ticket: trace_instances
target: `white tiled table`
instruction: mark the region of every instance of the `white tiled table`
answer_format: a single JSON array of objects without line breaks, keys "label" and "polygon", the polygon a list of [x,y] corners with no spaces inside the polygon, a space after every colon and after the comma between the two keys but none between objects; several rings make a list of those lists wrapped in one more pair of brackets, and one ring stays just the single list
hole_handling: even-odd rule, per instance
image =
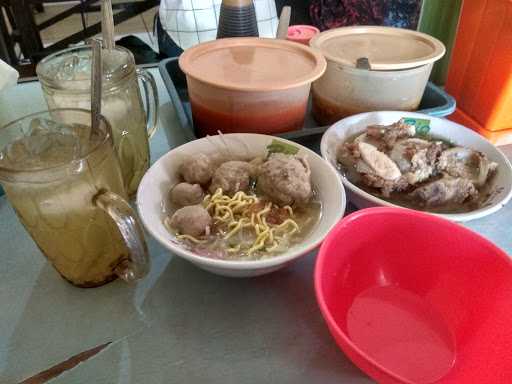
[{"label": "white tiled table", "polygon": [[[96,289],[81,289],[73,287],[60,278],[40,253],[18,221],[4,195],[0,200],[0,383],[16,383],[67,359],[76,354],[107,342],[112,343],[97,354],[48,382],[54,384],[94,383],[99,384],[215,383],[279,383],[363,384],[372,382],[348,361],[331,339],[316,306],[312,280],[314,252],[285,270],[255,279],[229,279],[212,275],[169,253],[154,241],[148,238],[153,265],[150,275],[136,286],[130,286],[118,281]],[[151,69],[157,80],[160,99],[159,129],[151,141],[151,153],[153,161],[172,148],[184,142],[186,137],[180,130],[174,115],[174,110],[157,70]],[[32,82],[19,85],[0,98],[0,124],[45,107],[39,83]],[[490,217],[471,222],[467,226],[486,236],[508,252],[512,254],[512,204]],[[512,146],[502,148],[512,158]]]}]

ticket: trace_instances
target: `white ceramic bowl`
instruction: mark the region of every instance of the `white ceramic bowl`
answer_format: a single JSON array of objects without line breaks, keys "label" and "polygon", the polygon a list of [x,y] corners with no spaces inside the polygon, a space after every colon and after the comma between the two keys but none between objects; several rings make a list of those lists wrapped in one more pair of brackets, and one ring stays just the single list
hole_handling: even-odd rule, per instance
[{"label": "white ceramic bowl", "polygon": [[[344,141],[365,130],[368,125],[375,124],[390,124],[397,121],[403,117],[430,119],[430,134],[448,140],[454,144],[471,148],[482,152],[487,155],[489,159],[498,163],[498,170],[496,175],[492,180],[491,191],[494,192],[485,205],[478,209],[467,213],[447,214],[436,214],[440,216],[455,221],[466,221],[483,217],[495,212],[504,206],[512,196],[512,167],[510,162],[502,152],[480,135],[468,128],[448,120],[418,113],[399,111],[378,111],[359,114],[340,120],[329,128],[322,137],[321,146],[322,156],[333,165],[336,165],[335,149],[338,142]],[[359,188],[338,172],[340,178],[347,189],[348,199],[359,208],[364,208],[374,206],[397,206],[391,203],[370,194]]]},{"label": "white ceramic bowl", "polygon": [[143,223],[150,234],[164,246],[174,253],[188,260],[201,268],[220,275],[236,277],[245,277],[261,275],[280,269],[305,254],[319,246],[329,231],[343,216],[345,210],[346,200],[344,189],[337,175],[336,169],[326,162],[314,152],[298,144],[282,139],[278,139],[300,148],[299,154],[305,155],[309,161],[312,173],[312,181],[322,203],[322,213],[320,221],[314,229],[303,242],[292,247],[286,252],[280,255],[269,259],[250,261],[237,261],[213,259],[198,255],[183,248],[173,235],[169,233],[163,224],[162,204],[172,186],[179,182],[178,168],[185,156],[200,153],[214,153],[225,147],[222,141],[226,143],[232,154],[239,155],[261,156],[266,154],[266,148],[275,137],[257,134],[248,134],[236,133],[199,139],[188,143],[172,150],[163,156],[147,171],[140,184],[137,196],[137,207]]}]

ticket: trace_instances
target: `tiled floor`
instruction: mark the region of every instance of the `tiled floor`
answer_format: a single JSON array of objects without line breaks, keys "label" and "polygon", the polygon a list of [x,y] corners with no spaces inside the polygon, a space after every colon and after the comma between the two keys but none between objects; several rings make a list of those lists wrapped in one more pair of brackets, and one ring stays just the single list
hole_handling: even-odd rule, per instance
[{"label": "tiled floor", "polygon": [[[115,29],[116,35],[116,39],[128,35],[135,35],[140,38],[158,52],[158,47],[156,38],[153,34],[153,19],[158,10],[158,6],[143,13],[116,25]],[[41,35],[44,45],[48,45],[59,40],[82,30],[83,26],[81,15],[77,13],[41,31]],[[39,13],[35,15],[36,23],[40,23],[73,6],[71,2],[68,4],[45,4],[45,13]],[[90,26],[101,21],[101,16],[99,12],[85,13],[85,27]]]}]

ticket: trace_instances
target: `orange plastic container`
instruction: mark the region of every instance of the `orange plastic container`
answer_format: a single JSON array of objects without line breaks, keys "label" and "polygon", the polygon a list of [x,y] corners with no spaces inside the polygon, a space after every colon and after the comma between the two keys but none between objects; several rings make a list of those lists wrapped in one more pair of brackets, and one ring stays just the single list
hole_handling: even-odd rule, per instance
[{"label": "orange plastic container", "polygon": [[295,130],[303,127],[311,84],[323,74],[327,65],[324,56],[307,46],[284,40],[247,37],[221,39],[199,44],[186,50],[179,58],[179,64],[186,76],[194,126],[203,135],[215,135],[220,131],[224,133],[243,132],[274,134]]},{"label": "orange plastic container", "polygon": [[470,127],[494,142],[499,144],[512,143],[512,0],[464,0],[457,36],[452,56],[446,87],[447,92],[454,96],[457,101],[457,110],[449,118]]}]

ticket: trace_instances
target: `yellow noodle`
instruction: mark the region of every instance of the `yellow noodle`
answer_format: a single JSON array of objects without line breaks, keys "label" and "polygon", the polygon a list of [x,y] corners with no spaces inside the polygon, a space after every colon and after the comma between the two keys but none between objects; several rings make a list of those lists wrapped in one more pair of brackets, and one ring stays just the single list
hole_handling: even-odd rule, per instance
[{"label": "yellow noodle", "polygon": [[288,205],[284,206],[283,208],[287,210],[291,218],[292,217],[294,216],[293,209]]},{"label": "yellow noodle", "polygon": [[246,223],[243,218],[237,222],[233,222],[229,224],[234,224],[234,228],[223,238],[226,240],[228,239],[237,233],[243,228]]},{"label": "yellow noodle", "polygon": [[269,234],[268,238],[270,243],[274,243],[275,241],[274,236],[273,232],[274,233],[273,229],[271,229],[269,230]]},{"label": "yellow noodle", "polygon": [[[221,221],[225,221],[230,218],[233,219],[233,214],[232,210],[228,207],[226,206],[216,205],[214,212],[214,218],[219,220]],[[220,214],[223,210],[224,213],[221,217]]]},{"label": "yellow noodle", "polygon": [[238,222],[236,221],[232,221],[228,224],[228,228],[232,228],[233,226],[237,226],[238,224]]},{"label": "yellow noodle", "polygon": [[268,236],[268,230],[259,234],[252,246],[247,252],[248,255],[250,255],[256,251],[264,247],[264,245],[265,241]]},{"label": "yellow noodle", "polygon": [[279,224],[276,228],[276,230],[280,230],[284,228],[288,225],[291,225],[295,230],[299,230],[299,226],[298,225],[295,221],[291,219],[288,219],[283,222],[284,223]]},{"label": "yellow noodle", "polygon": [[[233,237],[244,228],[250,228],[254,233],[255,238],[245,251],[245,253],[249,256],[262,249],[271,252],[278,248],[280,244],[299,230],[297,223],[292,219],[287,219],[279,225],[267,223],[267,216],[274,208],[280,208],[272,203],[266,203],[264,207],[257,212],[250,211],[251,206],[260,202],[259,197],[248,195],[242,191],[237,192],[231,197],[223,194],[222,189],[218,188],[214,194],[205,196],[203,201],[203,205],[211,214],[215,222],[220,223],[225,230],[220,229],[220,233],[225,233],[222,239],[227,240]],[[229,253],[243,252],[242,248],[243,244],[238,244],[227,249]],[[291,218],[293,215],[293,209],[289,206],[284,206]]]},{"label": "yellow noodle", "polygon": [[272,241],[272,246],[267,248],[266,250],[270,252],[274,251],[279,245],[279,242],[275,241]]},{"label": "yellow noodle", "polygon": [[198,244],[202,244],[206,242],[207,240],[198,239],[190,235],[185,235],[187,234],[179,235],[180,234],[176,235],[176,238],[184,240],[188,240]]},{"label": "yellow noodle", "polygon": [[239,245],[238,243],[235,247],[231,247],[227,249],[227,252],[232,253],[239,252],[241,247],[240,243]]},{"label": "yellow noodle", "polygon": [[240,192],[236,192],[232,199],[232,200],[237,201],[242,201],[245,196],[246,196],[244,192],[242,191],[238,191]]},{"label": "yellow noodle", "polygon": [[270,212],[271,208],[270,208],[272,204],[270,203],[266,205],[264,209],[260,211],[256,214],[256,218],[259,224],[260,223],[261,225],[262,221],[261,216],[266,213]]}]

